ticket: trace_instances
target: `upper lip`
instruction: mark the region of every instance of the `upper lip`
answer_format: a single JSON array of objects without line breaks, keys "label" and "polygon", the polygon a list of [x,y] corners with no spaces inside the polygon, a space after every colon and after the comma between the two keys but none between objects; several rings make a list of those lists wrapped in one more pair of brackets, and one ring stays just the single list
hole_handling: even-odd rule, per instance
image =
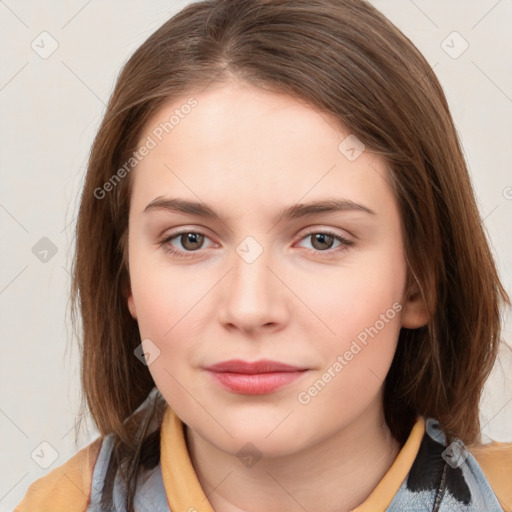
[{"label": "upper lip", "polygon": [[286,364],[281,362],[263,359],[255,362],[249,362],[241,360],[230,360],[222,362],[206,367],[207,370],[218,372],[229,372],[245,374],[256,374],[274,372],[288,372],[304,370],[307,369]]}]

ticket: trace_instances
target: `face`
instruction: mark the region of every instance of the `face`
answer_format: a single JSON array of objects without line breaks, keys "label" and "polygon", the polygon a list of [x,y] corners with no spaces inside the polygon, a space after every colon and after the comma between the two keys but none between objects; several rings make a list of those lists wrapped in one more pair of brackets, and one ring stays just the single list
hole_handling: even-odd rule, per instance
[{"label": "face", "polygon": [[[137,320],[152,377],[169,405],[196,434],[218,448],[234,454],[249,441],[266,454],[290,454],[344,430],[369,409],[381,410],[383,382],[392,361],[401,326],[415,328],[427,322],[416,294],[405,289],[406,272],[400,216],[384,160],[365,149],[330,116],[290,97],[234,81],[193,95],[193,108],[184,107],[192,94],[168,104],[149,122],[139,142],[151,148],[131,173],[132,184],[128,244],[131,291],[127,306]],[[206,368],[232,359],[252,363],[265,359],[292,366],[295,372],[277,368],[253,369],[257,374],[216,372]],[[172,130],[168,120],[175,114]]]}]

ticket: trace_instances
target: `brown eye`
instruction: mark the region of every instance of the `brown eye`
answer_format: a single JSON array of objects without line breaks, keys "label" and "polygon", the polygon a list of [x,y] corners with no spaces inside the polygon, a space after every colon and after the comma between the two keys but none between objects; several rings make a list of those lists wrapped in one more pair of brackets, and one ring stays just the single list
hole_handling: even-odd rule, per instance
[{"label": "brown eye", "polygon": [[313,247],[318,250],[323,250],[330,249],[335,238],[334,236],[327,233],[315,233],[309,235],[311,238]]},{"label": "brown eye", "polygon": [[189,231],[183,231],[172,234],[161,241],[159,245],[165,249],[170,254],[175,257],[184,258],[197,256],[195,253],[201,254],[201,250],[205,244],[205,240],[209,240],[209,237],[199,232]]},{"label": "brown eye", "polygon": [[310,253],[319,256],[331,257],[346,250],[355,243],[341,235],[328,231],[311,231],[301,238],[301,242],[308,241],[311,247],[305,247]]},{"label": "brown eye", "polygon": [[185,233],[181,234],[179,238],[182,245],[184,249],[192,251],[200,248],[204,240],[204,236],[199,233],[191,232],[189,233]]}]

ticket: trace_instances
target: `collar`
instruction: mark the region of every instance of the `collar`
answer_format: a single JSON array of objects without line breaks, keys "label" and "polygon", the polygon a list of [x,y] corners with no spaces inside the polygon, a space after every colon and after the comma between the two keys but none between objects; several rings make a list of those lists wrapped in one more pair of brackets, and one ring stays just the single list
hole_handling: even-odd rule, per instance
[{"label": "collar", "polygon": [[[183,422],[168,405],[163,418],[160,443],[162,476],[167,499],[171,510],[181,511],[194,510],[198,512],[215,512],[207,498],[201,486],[193,466],[187,449]],[[425,431],[425,422],[422,416],[418,416],[406,442],[403,446],[392,464],[379,483],[364,502],[350,512],[373,512],[377,510],[385,510],[391,502],[410,470],[416,456]]]}]

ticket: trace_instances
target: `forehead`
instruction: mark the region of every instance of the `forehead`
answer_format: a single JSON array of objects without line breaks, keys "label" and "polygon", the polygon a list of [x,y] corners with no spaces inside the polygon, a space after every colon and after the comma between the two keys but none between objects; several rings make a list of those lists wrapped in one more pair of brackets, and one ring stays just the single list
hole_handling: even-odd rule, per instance
[{"label": "forehead", "polygon": [[[251,202],[265,209],[279,202],[288,204],[292,201],[313,200],[337,193],[340,197],[350,195],[350,199],[357,202],[389,200],[392,193],[387,181],[387,169],[384,161],[367,150],[358,155],[361,149],[355,136],[337,119],[293,97],[269,91],[241,82],[235,82],[209,87],[202,91],[191,93],[167,102],[145,126],[139,144],[144,144],[151,139],[153,147],[132,171],[133,187],[133,200],[139,209],[156,197],[168,194],[184,196],[199,200],[215,203],[215,198],[243,207]],[[356,153],[346,153],[351,145],[355,147]]]},{"label": "forehead", "polygon": [[263,150],[262,157],[275,147],[280,148],[282,152],[304,142],[310,141],[313,134],[315,146],[332,147],[332,137],[337,138],[341,127],[349,134],[347,129],[334,117],[309,105],[303,100],[279,93],[263,89],[243,82],[234,81],[228,83],[211,85],[204,90],[182,96],[166,103],[146,125],[141,139],[154,132],[164,148],[171,138],[187,147],[200,145],[204,149],[220,151],[227,148],[230,153],[239,157],[241,153],[250,154]]}]

